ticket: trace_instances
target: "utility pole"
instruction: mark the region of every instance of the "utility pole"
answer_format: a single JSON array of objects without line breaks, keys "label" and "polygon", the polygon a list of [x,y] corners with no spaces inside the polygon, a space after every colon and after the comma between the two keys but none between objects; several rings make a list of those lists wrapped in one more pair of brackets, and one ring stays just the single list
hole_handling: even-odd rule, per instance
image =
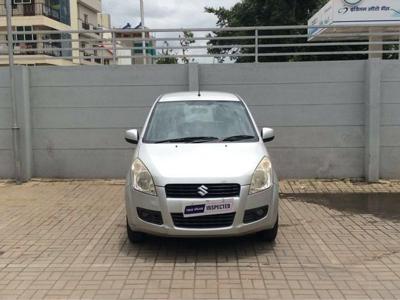
[{"label": "utility pole", "polygon": [[144,10],[144,5],[143,1],[145,0],[140,0],[140,12],[141,16],[142,34],[142,44],[143,62],[145,64],[147,64],[146,51],[146,40],[145,42],[146,35],[144,30],[145,30]]},{"label": "utility pole", "polygon": [[13,149],[13,154],[15,169],[15,179],[17,184],[21,184],[21,165],[19,151],[19,129],[17,117],[17,106],[16,99],[14,66],[13,45],[12,20],[12,9],[11,0],[6,0],[7,28],[8,48],[9,70],[10,87],[10,91],[12,106],[12,127]]}]

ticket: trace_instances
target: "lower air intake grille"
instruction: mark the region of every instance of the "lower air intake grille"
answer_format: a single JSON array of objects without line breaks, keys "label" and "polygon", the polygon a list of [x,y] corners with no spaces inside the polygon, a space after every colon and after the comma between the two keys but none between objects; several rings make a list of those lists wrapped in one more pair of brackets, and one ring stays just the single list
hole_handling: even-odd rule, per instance
[{"label": "lower air intake grille", "polygon": [[224,214],[216,215],[203,216],[197,217],[184,218],[183,213],[173,213],[171,215],[175,226],[183,228],[218,228],[229,227],[233,224],[235,213]]},{"label": "lower air intake grille", "polygon": [[137,207],[137,211],[139,218],[146,222],[158,225],[162,225],[163,223],[161,212],[157,211],[149,210]]},{"label": "lower air intake grille", "polygon": [[265,207],[261,207],[254,209],[246,210],[245,213],[243,221],[243,223],[247,224],[250,223],[258,221],[264,218],[268,213],[268,206],[263,206]]}]

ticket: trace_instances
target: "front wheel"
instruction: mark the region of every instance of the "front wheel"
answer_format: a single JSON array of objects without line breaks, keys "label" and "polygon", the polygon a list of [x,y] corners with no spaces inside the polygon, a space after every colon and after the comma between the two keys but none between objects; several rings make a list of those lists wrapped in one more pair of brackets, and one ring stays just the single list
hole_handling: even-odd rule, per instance
[{"label": "front wheel", "polygon": [[273,228],[272,229],[264,230],[258,233],[259,237],[264,241],[270,242],[274,242],[276,238],[278,233],[279,223],[279,218],[278,218]]},{"label": "front wheel", "polygon": [[129,225],[128,220],[126,225],[127,229],[127,233],[129,241],[132,243],[139,243],[143,241],[145,236],[144,237],[144,233],[132,230]]}]

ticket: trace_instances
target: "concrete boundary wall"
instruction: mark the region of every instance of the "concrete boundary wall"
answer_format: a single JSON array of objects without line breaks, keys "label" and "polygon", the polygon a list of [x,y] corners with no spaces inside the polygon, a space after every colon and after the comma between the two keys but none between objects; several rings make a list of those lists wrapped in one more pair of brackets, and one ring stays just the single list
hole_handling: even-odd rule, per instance
[{"label": "concrete boundary wall", "polygon": [[11,104],[9,76],[9,72],[7,68],[0,68],[0,177],[5,178],[9,178],[14,176],[14,170],[12,146],[12,138],[11,125],[12,121],[11,116]]},{"label": "concrete boundary wall", "polygon": [[[232,92],[239,94],[246,100],[260,127],[266,126],[276,128],[277,139],[268,145],[280,178],[322,178],[367,177],[371,182],[381,178],[400,178],[400,63],[396,61],[368,60],[370,61],[274,63],[263,64],[167,65],[48,67],[17,67],[16,77],[18,109],[21,137],[21,153],[25,181],[31,177],[80,178],[121,178],[125,176],[132,153],[132,147],[124,142],[123,136],[125,129],[141,127],[154,100],[161,94],[170,92],[202,89]],[[11,117],[8,74],[7,68],[0,68],[0,177],[10,178],[14,176],[11,136]]]}]

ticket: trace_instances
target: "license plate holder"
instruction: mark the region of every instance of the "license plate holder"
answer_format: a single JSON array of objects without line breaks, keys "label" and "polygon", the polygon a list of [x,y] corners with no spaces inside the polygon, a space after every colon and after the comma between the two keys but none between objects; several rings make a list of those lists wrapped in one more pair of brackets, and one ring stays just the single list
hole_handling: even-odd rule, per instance
[{"label": "license plate holder", "polygon": [[192,203],[189,205],[183,205],[183,214],[184,218],[212,215],[231,213],[235,211],[234,204],[234,198],[224,198],[226,199],[212,200],[207,200],[203,202],[199,203]]}]

